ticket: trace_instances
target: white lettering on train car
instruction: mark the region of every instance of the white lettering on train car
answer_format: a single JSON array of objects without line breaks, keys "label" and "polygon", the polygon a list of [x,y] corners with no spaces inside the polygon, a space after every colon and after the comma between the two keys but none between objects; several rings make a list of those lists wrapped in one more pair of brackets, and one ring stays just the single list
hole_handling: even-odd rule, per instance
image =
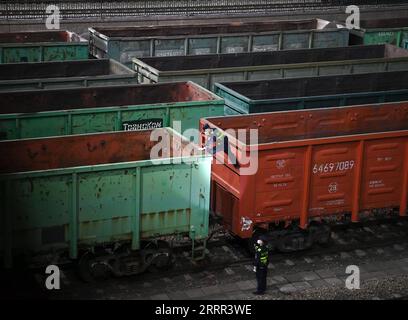
[{"label": "white lettering on train car", "polygon": [[324,173],[352,170],[354,168],[355,162],[354,160],[350,160],[346,161],[335,162],[319,164],[314,164],[313,169],[313,174]]}]

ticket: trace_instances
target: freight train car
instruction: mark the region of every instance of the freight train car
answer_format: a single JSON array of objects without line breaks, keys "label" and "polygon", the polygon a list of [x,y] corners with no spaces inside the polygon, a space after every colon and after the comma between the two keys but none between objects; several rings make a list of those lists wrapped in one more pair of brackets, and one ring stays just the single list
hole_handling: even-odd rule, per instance
[{"label": "freight train car", "polygon": [[212,91],[215,82],[224,82],[250,80],[266,80],[284,78],[319,76],[342,74],[351,74],[372,72],[399,71],[408,69],[408,51],[391,45],[369,45],[367,46],[355,46],[336,48],[325,48],[293,50],[285,50],[273,52],[259,52],[235,54],[171,57],[134,58],[132,69],[136,71],[139,83],[151,83],[181,81],[193,81]]},{"label": "freight train car", "polygon": [[386,44],[384,43],[392,44],[399,47],[408,48],[408,18],[398,18],[396,19],[360,20],[360,29],[353,29],[350,33],[350,43],[353,44]]},{"label": "freight train car", "polygon": [[349,42],[349,30],[343,26],[319,19],[310,19],[310,20],[276,21],[195,25],[171,26],[149,26],[108,28],[108,27],[89,28],[90,36],[90,54],[99,58],[110,58],[115,59],[131,68],[132,58],[157,56],[203,55],[203,54],[269,51],[288,49],[337,47],[347,46]]},{"label": "freight train car", "polygon": [[[170,128],[161,128],[156,135],[166,141],[166,150],[156,156],[152,153],[157,143],[151,140],[151,131],[105,133],[7,141],[0,142],[0,231],[0,252],[6,266],[11,267],[13,258],[27,257],[39,264],[43,262],[60,262],[78,259],[81,273],[85,279],[110,272],[118,276],[142,272],[148,268],[160,268],[169,265],[171,252],[168,243],[161,241],[167,236],[188,237],[197,258],[199,251],[196,245],[208,236],[208,231],[211,157],[203,156],[193,148],[185,148],[187,141]],[[200,254],[205,254],[202,247]]]},{"label": "freight train car", "polygon": [[[212,166],[212,210],[222,216],[225,228],[243,239],[256,239],[261,233],[269,239],[269,243],[282,251],[300,250],[309,247],[315,242],[325,243],[330,240],[330,222],[341,220],[359,221],[368,216],[379,214],[390,214],[396,209],[402,217],[407,215],[408,179],[408,102],[312,110],[293,111],[202,119],[200,124],[204,142],[217,137],[219,146],[210,149],[217,159]],[[249,140],[250,129],[257,129],[257,139]],[[245,132],[240,136],[239,129]]]},{"label": "freight train car", "polygon": [[88,59],[88,41],[76,34],[69,31],[37,31],[33,32],[22,32],[0,33],[0,63],[38,62],[45,61],[56,61],[77,60]]},{"label": "freight train car", "polygon": [[125,66],[112,59],[93,59],[89,60],[67,61],[50,62],[20,63],[14,63],[0,64],[0,91],[21,90],[63,88],[77,87],[100,86],[137,83],[137,79],[134,72]]},{"label": "freight train car", "polygon": [[233,82],[215,84],[215,94],[225,99],[226,109],[225,114],[242,114],[302,109],[322,108],[340,106],[399,101],[408,100],[408,71],[396,71],[394,72],[387,72],[329,76],[296,78],[277,80]]},{"label": "freight train car", "polygon": [[176,83],[166,83],[155,85],[130,85],[82,88],[73,89],[31,90],[26,91],[0,92],[0,98],[2,105],[0,112],[0,140],[4,140],[64,135],[85,133],[153,129],[159,127],[173,126],[175,121],[179,121],[177,130],[183,134],[188,129],[198,129],[199,119],[208,116],[219,116],[224,114],[224,101],[207,90],[191,82],[180,82]]}]

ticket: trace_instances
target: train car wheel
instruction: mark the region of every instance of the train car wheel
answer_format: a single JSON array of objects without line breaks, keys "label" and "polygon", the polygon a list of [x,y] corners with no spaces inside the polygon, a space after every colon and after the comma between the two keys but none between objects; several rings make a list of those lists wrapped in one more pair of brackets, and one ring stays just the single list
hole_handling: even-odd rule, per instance
[{"label": "train car wheel", "polygon": [[86,282],[92,282],[96,280],[100,280],[108,278],[110,275],[110,270],[108,266],[102,261],[97,261],[94,256],[91,252],[87,252],[81,257],[78,263],[78,272],[81,279]]},{"label": "train car wheel", "polygon": [[145,259],[146,263],[149,265],[147,269],[150,272],[156,273],[157,272],[164,271],[168,269],[172,266],[173,262],[172,250],[169,245],[166,241],[159,240],[153,245],[149,244],[149,252],[146,254]]}]

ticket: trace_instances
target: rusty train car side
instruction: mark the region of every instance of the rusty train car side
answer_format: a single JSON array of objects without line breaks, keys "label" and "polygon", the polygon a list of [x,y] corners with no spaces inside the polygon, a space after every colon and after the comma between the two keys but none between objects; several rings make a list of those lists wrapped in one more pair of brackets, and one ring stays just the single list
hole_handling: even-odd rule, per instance
[{"label": "rusty train car side", "polygon": [[[212,162],[212,210],[221,215],[228,230],[242,238],[252,238],[264,232],[280,251],[291,251],[307,248],[315,242],[327,242],[330,238],[329,220],[351,219],[354,223],[373,213],[392,213],[397,207],[401,216],[407,215],[408,180],[408,102],[335,108],[319,110],[292,111],[232,117],[202,119],[200,124],[202,132],[209,127],[222,133],[228,142],[229,152],[238,160],[235,165],[227,161],[226,150],[220,150],[214,154],[226,163]],[[229,129],[258,129],[258,144],[252,144],[246,139],[238,139],[225,131]],[[252,175],[242,175],[245,156],[254,161],[254,155],[248,156],[251,150],[258,150],[258,170]]]}]

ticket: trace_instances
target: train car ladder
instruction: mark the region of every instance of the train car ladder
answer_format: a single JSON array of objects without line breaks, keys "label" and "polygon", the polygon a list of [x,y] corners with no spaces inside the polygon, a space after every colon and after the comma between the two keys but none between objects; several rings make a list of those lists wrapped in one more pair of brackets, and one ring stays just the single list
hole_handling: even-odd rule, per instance
[{"label": "train car ladder", "polygon": [[195,239],[195,232],[193,229],[191,240],[192,240],[191,259],[194,262],[203,260],[205,257],[207,249],[207,238],[203,239]]}]

